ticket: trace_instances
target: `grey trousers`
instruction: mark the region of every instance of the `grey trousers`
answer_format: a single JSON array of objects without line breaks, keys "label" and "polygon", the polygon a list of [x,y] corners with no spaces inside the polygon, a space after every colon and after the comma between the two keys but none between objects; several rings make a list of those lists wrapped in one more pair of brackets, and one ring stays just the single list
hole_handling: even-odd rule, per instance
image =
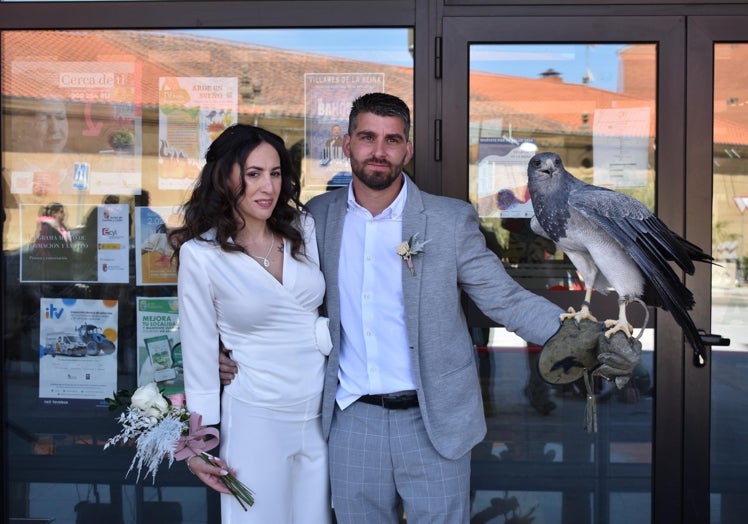
[{"label": "grey trousers", "polygon": [[399,510],[401,501],[408,524],[456,524],[469,522],[470,453],[456,460],[449,460],[438,454],[430,442],[418,408],[392,410],[357,402],[342,411],[336,406],[329,441],[329,452],[333,505],[338,524],[396,524],[403,521]]}]

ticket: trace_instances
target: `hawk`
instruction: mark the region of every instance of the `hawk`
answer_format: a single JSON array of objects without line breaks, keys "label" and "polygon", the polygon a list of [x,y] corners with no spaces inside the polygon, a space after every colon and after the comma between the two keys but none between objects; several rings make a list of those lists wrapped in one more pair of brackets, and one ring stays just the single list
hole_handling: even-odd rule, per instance
[{"label": "hawk", "polygon": [[705,362],[706,349],[699,332],[689,314],[695,299],[671,266],[671,261],[687,274],[695,273],[694,261],[711,263],[714,259],[700,248],[672,231],[639,201],[627,195],[583,182],[566,171],[559,156],[551,151],[532,156],[528,165],[528,186],[535,215],[530,222],[533,232],[552,241],[565,252],[584,280],[586,296],[578,313],[571,309],[561,317],[595,320],[590,311],[590,301],[593,289],[604,294],[611,288],[618,293],[619,319],[605,321],[607,338],[621,330],[630,338],[632,326],[627,322],[626,307],[633,300],[667,310],[682,329],[700,364]]}]

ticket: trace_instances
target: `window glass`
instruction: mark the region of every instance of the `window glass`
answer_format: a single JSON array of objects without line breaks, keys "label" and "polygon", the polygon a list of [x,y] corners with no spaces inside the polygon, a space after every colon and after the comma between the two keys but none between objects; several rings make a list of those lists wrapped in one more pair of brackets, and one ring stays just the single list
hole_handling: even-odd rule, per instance
[{"label": "window glass", "polygon": [[[552,242],[531,232],[530,219],[534,214],[527,184],[528,161],[536,152],[557,152],[568,171],[586,182],[628,193],[653,209],[655,200],[656,45],[587,44],[470,45],[469,108],[469,198],[478,211],[487,243],[503,261],[508,272],[523,285],[538,292],[561,290],[575,301],[566,304],[580,310],[583,284],[574,266]],[[511,510],[518,519],[558,522],[617,522],[616,514],[626,521],[647,522],[650,516],[653,362],[654,334],[651,328],[642,329],[642,360],[625,388],[593,380],[589,390],[582,377],[572,382],[547,383],[539,373],[540,349],[499,328],[475,327],[473,331],[489,432],[473,453],[474,518],[495,517]],[[600,319],[618,317],[615,301],[594,293],[590,311]],[[599,433],[585,432],[588,392],[595,392]],[[628,317],[639,329],[646,326],[633,320],[638,306],[631,306]]]},{"label": "window glass", "polygon": [[366,92],[387,90],[413,106],[412,30],[404,29],[324,29],[317,30],[207,31],[7,31],[2,33],[2,169],[5,344],[9,466],[10,513],[15,517],[46,516],[61,521],[100,522],[140,514],[144,503],[157,502],[172,516],[178,511],[200,522],[217,513],[214,496],[199,486],[182,467],[159,475],[157,482],[187,488],[144,492],[132,473],[125,479],[133,451],[122,447],[101,452],[106,439],[120,431],[103,398],[154,380],[169,394],[182,388],[181,347],[176,320],[176,274],[165,237],[169,229],[181,223],[180,209],[201,169],[209,143],[229,125],[240,122],[263,127],[283,137],[303,178],[303,200],[350,181],[349,165],[339,146],[353,98]]},{"label": "window glass", "polygon": [[730,346],[712,346],[711,397],[711,523],[736,522],[744,518],[747,505],[739,487],[747,485],[746,468],[748,457],[744,443],[748,437],[748,385],[742,376],[748,365],[748,248],[746,237],[746,222],[748,215],[748,178],[746,174],[748,150],[745,145],[744,133],[748,130],[748,115],[745,104],[748,94],[740,75],[736,73],[748,57],[748,44],[743,43],[716,44],[714,52],[713,188],[712,223],[713,254],[717,262],[712,271],[712,332],[730,340]]}]

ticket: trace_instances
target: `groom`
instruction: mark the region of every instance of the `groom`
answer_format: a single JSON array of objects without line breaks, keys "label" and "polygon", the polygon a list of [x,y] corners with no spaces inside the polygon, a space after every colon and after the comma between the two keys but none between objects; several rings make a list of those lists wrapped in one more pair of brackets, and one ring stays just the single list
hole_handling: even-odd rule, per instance
[{"label": "groom", "polygon": [[[401,99],[387,94],[371,93],[354,100],[343,146],[354,176],[349,188],[319,195],[307,204],[316,221],[321,266],[327,282],[326,308],[334,347],[329,357],[322,409],[323,432],[328,436],[333,503],[338,523],[398,523],[397,508],[401,500],[409,523],[467,523],[469,519],[470,451],[485,436],[486,428],[473,347],[459,297],[464,290],[486,315],[531,343],[543,344],[559,329],[560,308],[519,286],[505,271],[497,256],[486,248],[476,212],[467,202],[422,193],[402,170],[412,157],[414,147],[409,140],[410,110]],[[411,251],[399,244],[410,239],[411,243]]]}]

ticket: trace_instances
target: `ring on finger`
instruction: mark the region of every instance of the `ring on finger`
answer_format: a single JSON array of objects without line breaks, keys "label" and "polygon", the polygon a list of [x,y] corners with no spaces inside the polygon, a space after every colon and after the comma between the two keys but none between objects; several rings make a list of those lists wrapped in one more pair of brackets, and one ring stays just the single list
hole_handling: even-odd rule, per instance
[{"label": "ring on finger", "polygon": [[187,467],[190,472],[194,475],[197,474],[191,469],[190,465],[190,461],[198,456],[196,455],[194,455],[190,457],[185,461]]}]

